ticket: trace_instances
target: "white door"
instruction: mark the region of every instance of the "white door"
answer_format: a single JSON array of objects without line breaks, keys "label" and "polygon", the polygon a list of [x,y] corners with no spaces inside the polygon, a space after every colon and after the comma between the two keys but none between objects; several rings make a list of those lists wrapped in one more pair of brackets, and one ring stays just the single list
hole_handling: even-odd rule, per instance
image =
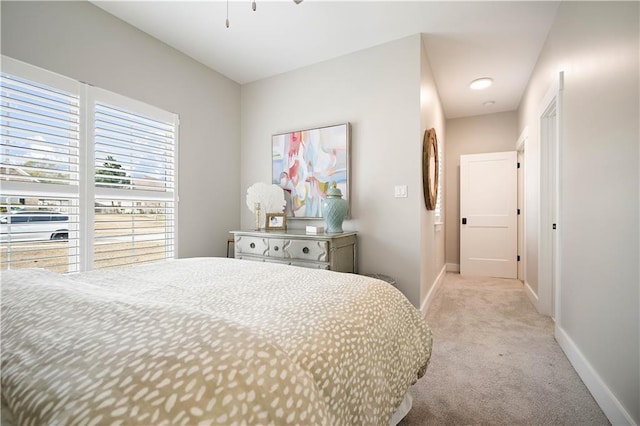
[{"label": "white door", "polygon": [[559,244],[557,227],[559,218],[559,174],[558,113],[556,91],[552,90],[552,97],[540,117],[540,141],[541,157],[540,168],[541,180],[540,223],[541,231],[539,243],[539,269],[538,278],[539,300],[539,309],[541,313],[547,314],[554,318],[556,314],[556,300],[559,283]]},{"label": "white door", "polygon": [[461,216],[460,235],[460,275],[470,275],[509,278],[517,278],[517,152],[513,151],[487,154],[461,155],[460,160],[460,212]]},{"label": "white door", "polygon": [[556,191],[557,185],[557,178],[556,174],[557,170],[556,157],[556,116],[554,111],[552,116],[548,116],[549,136],[549,183],[550,213],[552,225],[551,232],[551,250],[550,254],[551,262],[551,317],[555,320],[555,298],[557,270],[557,266],[556,262],[558,254],[558,245],[556,227],[557,229],[557,195]]},{"label": "white door", "polygon": [[523,282],[525,281],[524,262],[525,264],[524,254],[525,250],[524,239],[524,191],[525,187],[524,182],[524,149],[519,149],[517,152],[517,242],[517,255],[519,259],[517,262],[517,279]]}]

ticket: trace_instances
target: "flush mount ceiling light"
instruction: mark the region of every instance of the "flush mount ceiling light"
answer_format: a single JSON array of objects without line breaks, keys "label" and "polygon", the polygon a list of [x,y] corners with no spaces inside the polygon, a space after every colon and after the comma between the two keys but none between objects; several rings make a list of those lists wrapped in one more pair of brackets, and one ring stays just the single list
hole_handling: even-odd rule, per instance
[{"label": "flush mount ceiling light", "polygon": [[[229,8],[229,0],[227,0],[226,5],[226,19],[225,24],[227,29],[228,28],[230,27],[229,14],[228,10]],[[252,0],[251,5],[252,10],[255,12],[257,8],[256,0]],[[295,4],[299,4],[304,0],[293,0]]]},{"label": "flush mount ceiling light", "polygon": [[470,83],[469,87],[474,90],[480,90],[485,89],[491,86],[494,80],[488,77],[482,77],[484,78],[479,78],[474,80]]},{"label": "flush mount ceiling light", "polygon": [[494,101],[490,100],[492,101],[487,101],[482,104],[487,107],[491,106],[495,104],[495,101]]}]

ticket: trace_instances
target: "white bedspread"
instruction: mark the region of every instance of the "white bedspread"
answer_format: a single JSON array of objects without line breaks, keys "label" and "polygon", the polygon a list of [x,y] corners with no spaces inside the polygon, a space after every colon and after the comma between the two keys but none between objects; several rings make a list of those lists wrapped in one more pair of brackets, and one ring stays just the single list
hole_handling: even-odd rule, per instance
[{"label": "white bedspread", "polygon": [[363,276],[222,258],[193,258],[113,270],[102,270],[64,276],[43,270],[19,270],[2,273],[2,395],[18,423],[102,424],[121,421],[130,424],[360,424],[387,424],[411,384],[424,374],[431,354],[431,333],[421,316],[401,293],[386,283]]}]

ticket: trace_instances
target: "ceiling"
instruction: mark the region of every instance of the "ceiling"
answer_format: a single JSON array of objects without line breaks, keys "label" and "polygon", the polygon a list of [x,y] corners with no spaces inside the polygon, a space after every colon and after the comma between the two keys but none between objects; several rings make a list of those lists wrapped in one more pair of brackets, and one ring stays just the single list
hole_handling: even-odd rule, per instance
[{"label": "ceiling", "polygon": [[[97,6],[235,81],[244,84],[272,76],[418,33],[422,34],[446,118],[456,118],[518,109],[519,102],[555,16],[559,2],[523,1],[472,2],[450,1],[441,2],[429,1],[341,1],[305,0],[299,4],[289,1],[257,1],[257,10],[253,13],[250,0],[230,1],[228,5],[229,29],[225,24],[227,5],[226,1],[91,1]],[[474,79],[486,76],[494,78],[493,86],[483,91],[471,91],[467,85]],[[487,101],[495,101],[491,107],[482,104]]]}]

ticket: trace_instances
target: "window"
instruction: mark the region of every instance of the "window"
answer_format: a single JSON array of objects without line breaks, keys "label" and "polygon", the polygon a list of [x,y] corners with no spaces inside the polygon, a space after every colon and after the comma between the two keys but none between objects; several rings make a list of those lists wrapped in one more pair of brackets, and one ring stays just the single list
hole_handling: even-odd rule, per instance
[{"label": "window", "polygon": [[[17,72],[3,72],[0,77],[1,134],[0,155],[0,212],[3,216],[0,225],[0,268],[43,267],[62,272],[78,271],[79,266],[79,235],[78,231],[79,211],[79,178],[80,112],[79,83],[51,74],[39,82],[34,81],[35,69],[3,59],[3,71],[14,68]],[[50,216],[64,213],[67,223],[53,223]]]},{"label": "window", "polygon": [[440,141],[437,145],[438,153],[438,185],[435,210],[435,215],[439,222],[442,218],[442,208],[443,178],[443,165],[445,160],[443,153],[442,144]]},{"label": "window", "polygon": [[83,84],[3,56],[3,68],[1,76],[1,94],[0,195],[0,269],[28,267],[43,267],[61,272],[69,272],[165,259],[175,257],[175,228],[177,115],[173,114],[110,92]]},{"label": "window", "polygon": [[94,225],[95,239],[93,264],[95,268],[124,265],[174,257],[175,187],[175,127],[172,121],[174,115],[157,111],[150,111],[153,115],[142,114],[143,108],[115,98],[111,93],[97,92],[94,107],[94,132],[95,136],[94,151],[95,188]]}]

